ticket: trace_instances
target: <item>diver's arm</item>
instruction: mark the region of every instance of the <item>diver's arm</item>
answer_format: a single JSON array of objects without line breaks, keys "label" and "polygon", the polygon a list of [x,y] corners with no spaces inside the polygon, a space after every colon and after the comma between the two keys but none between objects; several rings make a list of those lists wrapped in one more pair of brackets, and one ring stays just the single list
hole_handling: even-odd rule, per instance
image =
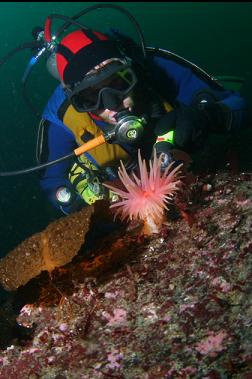
[{"label": "diver's arm", "polygon": [[[67,160],[48,167],[43,173],[40,182],[41,189],[45,192],[49,200],[54,207],[66,214],[69,214],[81,208],[86,205],[82,198],[76,194],[68,178],[69,170],[73,163],[72,159]],[[47,141],[48,145],[48,157],[47,161],[51,161],[67,155],[77,147],[74,137],[71,132],[61,127],[61,125],[51,122],[48,126],[48,137]],[[71,199],[66,203],[58,201],[56,194],[61,188],[65,188],[71,193]]]},{"label": "diver's arm", "polygon": [[[208,82],[201,79],[189,68],[181,65],[171,60],[163,58],[155,57],[153,63],[155,79],[159,80],[167,78],[166,83],[170,82],[172,85],[174,93],[174,98],[179,105],[186,106],[196,106],[201,102],[216,104],[215,110],[212,108],[209,113],[213,118],[212,127],[213,127],[212,132],[223,132],[243,129],[248,126],[248,102],[241,96],[239,92],[224,89],[213,89]],[[223,120],[219,113],[217,118],[214,117],[214,112],[218,113],[218,111],[223,113],[225,120],[225,125],[218,123],[218,119],[222,124]],[[167,88],[167,92],[169,92],[169,88]]]},{"label": "diver's arm", "polygon": [[[169,163],[172,158],[172,149],[178,148],[188,152],[192,152],[198,150],[203,145],[208,133],[222,133],[238,131],[248,126],[248,108],[246,100],[237,92],[227,90],[220,88],[219,90],[210,88],[209,84],[198,77],[191,70],[180,65],[162,58],[158,58],[159,68],[156,75],[156,79],[163,79],[161,84],[166,82],[167,88],[167,93],[169,93],[169,87],[168,83],[171,83],[174,102],[177,106],[174,110],[170,112],[161,118],[156,125],[155,132],[157,136],[155,147],[158,154],[165,154],[166,160]],[[162,92],[165,93],[165,87]]]}]

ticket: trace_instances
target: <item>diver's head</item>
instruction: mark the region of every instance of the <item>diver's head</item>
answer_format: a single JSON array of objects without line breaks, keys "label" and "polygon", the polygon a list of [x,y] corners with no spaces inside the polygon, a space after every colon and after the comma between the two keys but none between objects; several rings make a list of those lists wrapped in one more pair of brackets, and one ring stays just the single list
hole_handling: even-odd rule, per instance
[{"label": "diver's head", "polygon": [[115,123],[113,115],[121,110],[126,108],[130,110],[133,104],[131,94],[137,82],[137,78],[131,66],[131,61],[120,52],[112,40],[100,32],[88,30],[77,30],[65,36],[57,47],[56,60],[59,76],[69,99],[76,110],[80,112],[90,112],[95,113],[110,123]]}]

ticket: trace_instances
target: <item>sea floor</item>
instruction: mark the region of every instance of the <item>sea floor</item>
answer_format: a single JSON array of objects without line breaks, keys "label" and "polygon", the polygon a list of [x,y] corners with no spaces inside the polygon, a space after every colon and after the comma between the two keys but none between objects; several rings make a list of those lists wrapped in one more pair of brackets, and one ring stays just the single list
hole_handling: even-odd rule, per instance
[{"label": "sea floor", "polygon": [[252,379],[252,175],[248,173],[231,174],[224,170],[217,173],[194,177],[184,202],[178,202],[169,213],[167,222],[159,234],[148,237],[141,236],[137,227],[120,230],[103,239],[97,248],[85,255],[80,253],[70,264],[53,272],[50,278],[46,272],[34,280],[36,291],[33,298],[22,307],[16,319],[19,325],[31,332],[28,338],[12,340],[10,345],[0,353],[0,379],[89,379],[112,378],[123,379],[198,378],[202,379],[235,378]]}]

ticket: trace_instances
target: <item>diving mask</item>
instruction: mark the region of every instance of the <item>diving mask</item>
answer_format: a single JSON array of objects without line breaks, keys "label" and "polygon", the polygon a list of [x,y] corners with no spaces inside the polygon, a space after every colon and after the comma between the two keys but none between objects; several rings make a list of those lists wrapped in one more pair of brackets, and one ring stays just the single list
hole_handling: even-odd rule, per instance
[{"label": "diving mask", "polygon": [[97,72],[86,75],[80,83],[75,84],[74,88],[68,90],[69,98],[75,109],[80,112],[89,112],[101,109],[117,110],[123,100],[135,86],[137,82],[137,77],[129,64],[121,61],[115,61],[97,70]]}]

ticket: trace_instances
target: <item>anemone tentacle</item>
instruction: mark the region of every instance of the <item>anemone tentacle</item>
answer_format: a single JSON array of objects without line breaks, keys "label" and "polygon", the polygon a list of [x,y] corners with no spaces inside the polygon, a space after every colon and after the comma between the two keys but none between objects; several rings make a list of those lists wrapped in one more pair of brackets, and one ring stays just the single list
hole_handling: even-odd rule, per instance
[{"label": "anemone tentacle", "polygon": [[118,171],[118,175],[125,189],[123,190],[107,184],[106,185],[109,189],[121,198],[121,200],[111,205],[110,208],[116,208],[115,215],[120,216],[122,220],[129,219],[137,219],[144,220],[152,218],[158,223],[163,216],[164,210],[168,210],[168,205],[172,200],[181,183],[181,178],[180,169],[182,164],[174,168],[174,161],[162,172],[161,167],[161,158],[156,156],[156,151],[152,160],[149,161],[149,172],[147,168],[146,161],[141,158],[140,150],[138,150],[138,157],[139,177],[134,172],[129,175],[122,161],[120,162],[120,166]]}]

